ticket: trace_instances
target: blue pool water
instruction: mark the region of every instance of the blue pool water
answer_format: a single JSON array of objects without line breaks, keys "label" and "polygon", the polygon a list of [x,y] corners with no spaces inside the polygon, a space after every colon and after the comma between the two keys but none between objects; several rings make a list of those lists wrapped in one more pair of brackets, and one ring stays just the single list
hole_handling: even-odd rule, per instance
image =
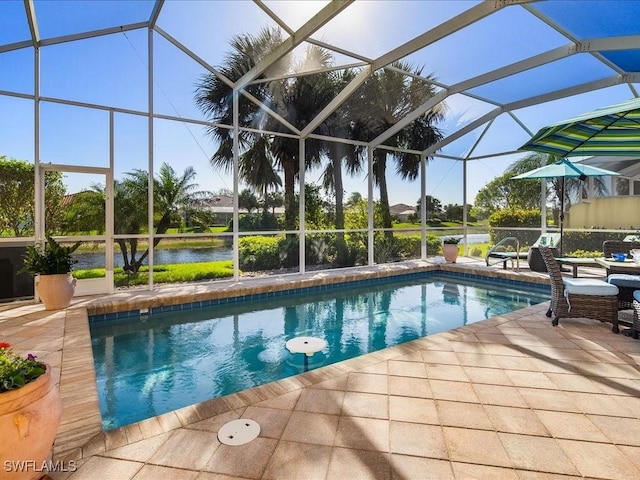
[{"label": "blue pool water", "polygon": [[104,430],[112,429],[189,405],[294,375],[303,371],[303,354],[289,354],[285,347],[286,341],[297,336],[314,336],[326,339],[329,346],[309,359],[309,369],[315,368],[447,330],[546,301],[550,296],[548,288],[516,282],[490,282],[484,279],[441,272],[431,272],[419,275],[403,276],[396,279],[325,287],[321,290],[232,303],[117,319],[90,317],[91,335]]}]

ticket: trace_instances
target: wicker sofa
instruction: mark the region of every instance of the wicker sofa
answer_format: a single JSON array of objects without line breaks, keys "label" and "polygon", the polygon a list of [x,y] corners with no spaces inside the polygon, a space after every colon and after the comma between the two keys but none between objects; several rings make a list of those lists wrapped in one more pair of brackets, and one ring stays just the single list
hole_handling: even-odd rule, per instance
[{"label": "wicker sofa", "polygon": [[539,250],[548,271],[551,283],[551,296],[550,307],[546,313],[547,318],[553,316],[552,325],[557,326],[560,318],[587,318],[610,322],[614,333],[619,333],[618,318],[618,288],[601,280],[591,279],[575,279],[563,278],[558,264],[553,255],[552,249],[540,245]]}]

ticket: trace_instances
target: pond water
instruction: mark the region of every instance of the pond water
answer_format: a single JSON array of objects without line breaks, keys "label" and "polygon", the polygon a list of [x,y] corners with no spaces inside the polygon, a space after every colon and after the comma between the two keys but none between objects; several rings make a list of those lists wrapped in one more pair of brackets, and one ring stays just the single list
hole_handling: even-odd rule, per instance
[{"label": "pond water", "polygon": [[[154,261],[155,265],[172,264],[206,262],[222,260],[232,260],[232,249],[224,247],[203,247],[199,248],[181,248],[156,250],[154,253]],[[79,261],[74,266],[74,270],[97,268],[104,268],[105,256],[103,252],[97,253],[85,253],[75,254],[74,257]],[[124,263],[121,253],[118,249],[114,255],[114,263],[116,267],[122,267]]]},{"label": "pond water", "polygon": [[[224,260],[232,260],[232,249],[225,247],[200,247],[196,248],[177,248],[156,250],[154,254],[154,264],[159,265],[187,263],[206,262]],[[104,268],[104,253],[98,252],[96,253],[78,253],[73,255],[79,262],[74,266],[74,270],[97,268]],[[469,244],[489,242],[489,234],[470,234],[467,236]],[[119,248],[114,255],[114,263],[116,267],[122,267],[124,263]],[[462,235],[451,235],[451,237],[462,238]],[[459,244],[463,245],[464,241]]]}]

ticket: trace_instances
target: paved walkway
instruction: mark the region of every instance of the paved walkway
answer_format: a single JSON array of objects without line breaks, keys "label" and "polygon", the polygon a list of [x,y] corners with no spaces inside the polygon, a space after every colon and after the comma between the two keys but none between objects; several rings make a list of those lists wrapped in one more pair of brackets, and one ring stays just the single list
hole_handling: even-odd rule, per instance
[{"label": "paved walkway", "polygon": [[[612,333],[608,324],[578,319],[561,320],[559,327],[551,327],[543,304],[414,341],[243,392],[209,401],[102,434],[96,431],[96,415],[91,383],[92,360],[86,344],[86,307],[91,301],[84,299],[65,312],[45,312],[41,306],[25,305],[0,312],[0,334],[20,351],[34,351],[53,365],[60,382],[65,411],[53,458],[76,461],[77,472],[52,472],[52,479],[168,479],[227,480],[235,478],[268,479],[556,479],[561,478],[640,479],[640,341]],[[216,434],[221,425],[235,418],[252,418],[262,426],[258,439],[239,448],[220,444]],[[78,392],[80,384],[87,384],[90,390]],[[530,279],[541,275],[520,273]]]}]

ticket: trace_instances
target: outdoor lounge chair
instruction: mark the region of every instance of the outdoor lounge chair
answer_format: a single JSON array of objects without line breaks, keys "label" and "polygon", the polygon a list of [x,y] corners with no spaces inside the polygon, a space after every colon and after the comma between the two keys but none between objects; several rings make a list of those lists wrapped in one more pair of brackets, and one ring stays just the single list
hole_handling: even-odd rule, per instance
[{"label": "outdoor lounge chair", "polygon": [[[510,261],[513,269],[514,260],[519,270],[519,259],[527,259],[527,252],[520,252],[520,243],[516,237],[505,237],[492,247],[491,247],[486,255],[485,260],[487,266],[497,263],[503,263],[503,269],[507,268],[507,262]],[[497,259],[497,261],[492,261],[492,259]]]},{"label": "outdoor lounge chair", "polygon": [[[532,255],[531,250],[535,249],[542,244],[555,248],[560,239],[560,234],[554,233],[544,233],[536,240],[529,251],[521,252],[519,240],[515,237],[505,237],[490,249],[485,257],[486,265],[489,266],[496,263],[503,263],[503,269],[506,269],[507,261],[511,261],[513,269],[513,262],[516,261],[519,269],[519,259],[528,260],[531,269],[535,271],[545,271],[545,267],[543,262],[537,251]],[[494,262],[490,259],[498,259]],[[533,267],[530,265],[534,263]]]},{"label": "outdoor lounge chair", "polygon": [[547,318],[553,316],[552,325],[557,326],[560,318],[587,318],[610,322],[614,325],[611,330],[615,333],[619,333],[618,320],[618,287],[601,280],[581,278],[566,278],[562,277],[559,265],[555,259],[550,248],[545,246],[540,246],[539,250],[550,276],[552,296],[550,303],[550,307],[546,313]]}]

